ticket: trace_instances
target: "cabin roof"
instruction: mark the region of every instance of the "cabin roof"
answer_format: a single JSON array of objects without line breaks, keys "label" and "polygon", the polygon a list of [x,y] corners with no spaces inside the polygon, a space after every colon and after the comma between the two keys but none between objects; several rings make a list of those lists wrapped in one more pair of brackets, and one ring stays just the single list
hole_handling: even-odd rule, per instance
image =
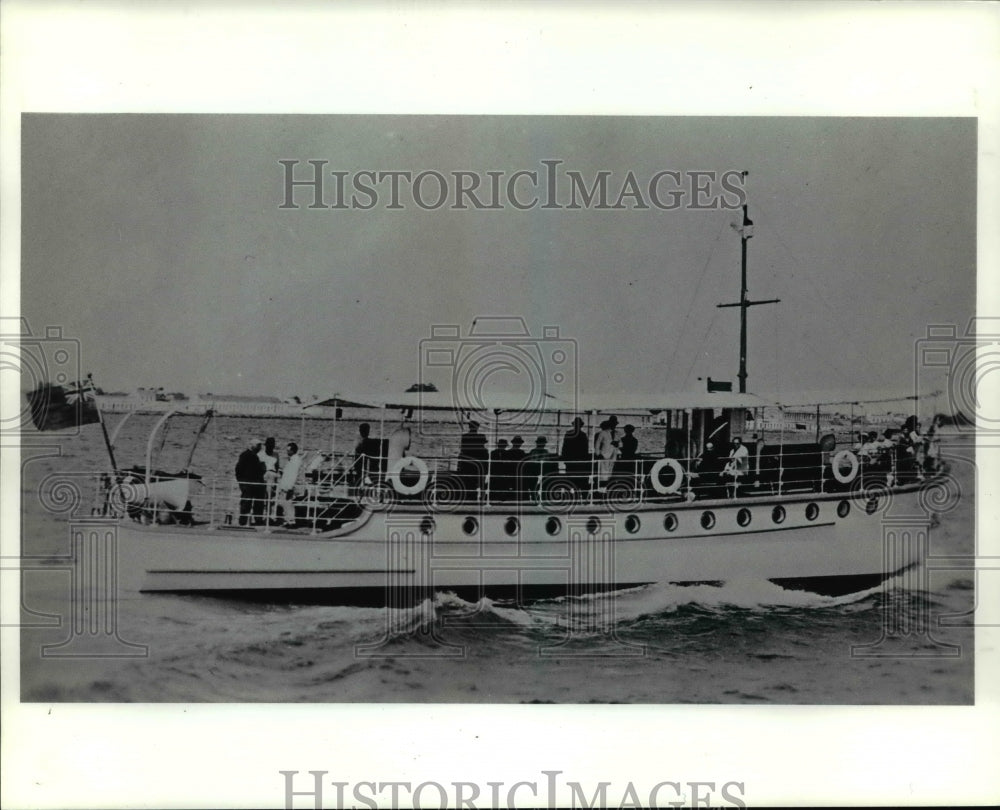
[{"label": "cabin roof", "polygon": [[646,393],[630,395],[620,393],[594,394],[580,397],[575,403],[549,396],[540,403],[520,394],[491,394],[478,398],[445,392],[417,392],[398,394],[367,394],[339,392],[303,407],[334,406],[347,407],[484,412],[496,410],[507,411],[640,414],[657,413],[666,410],[697,408],[748,408],[763,407],[773,403],[752,394],[735,394],[730,392],[655,394]]}]

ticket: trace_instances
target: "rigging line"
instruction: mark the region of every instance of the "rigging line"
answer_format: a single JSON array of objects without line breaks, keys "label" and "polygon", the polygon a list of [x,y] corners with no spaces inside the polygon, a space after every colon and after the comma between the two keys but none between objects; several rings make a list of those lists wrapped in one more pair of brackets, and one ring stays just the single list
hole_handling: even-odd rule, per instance
[{"label": "rigging line", "polygon": [[715,250],[728,223],[722,220],[711,247],[709,254],[699,276],[697,283],[685,312],[679,338],[674,343],[674,349],[667,367],[667,372],[674,367],[675,360],[687,329],[687,325],[707,270],[714,255]]},{"label": "rigging line", "polygon": [[[713,327],[718,316],[718,310],[713,310],[713,313],[706,328],[705,332],[698,345],[700,347],[705,345],[709,334]],[[683,379],[683,383],[686,390],[688,385],[693,368],[695,363],[698,359],[701,351],[697,350],[692,353],[692,360]]]},{"label": "rigging line", "polygon": [[[804,264],[791,250],[783,238],[777,226],[772,225],[772,231],[777,242],[785,251],[796,267],[802,267]],[[812,290],[814,297],[810,299],[807,297],[801,299],[809,305],[812,301],[823,300],[821,292],[815,285],[811,278],[807,275],[799,275]],[[768,218],[767,211],[760,204],[755,202],[756,207],[762,211],[764,218]],[[793,288],[789,292],[790,296],[795,296],[795,292]],[[778,220],[771,218],[772,223]],[[772,273],[772,277],[777,274]]]},{"label": "rigging line", "polygon": [[[808,274],[799,274],[798,278],[804,280],[812,291],[813,297],[797,295],[793,287],[788,289],[788,297],[798,299],[800,303],[817,315],[821,314],[821,310],[813,306],[813,302],[823,300],[820,292]],[[783,248],[796,267],[804,265],[788,247],[776,225],[772,224],[772,232],[779,245]],[[851,378],[831,359],[827,358],[826,362],[835,369],[844,384],[850,382]],[[805,331],[800,335],[800,339],[804,338],[815,353],[816,347],[809,338],[809,332]],[[757,202],[756,207],[763,213],[764,217],[770,219],[772,223],[777,221],[773,218],[769,218],[765,208]]]}]

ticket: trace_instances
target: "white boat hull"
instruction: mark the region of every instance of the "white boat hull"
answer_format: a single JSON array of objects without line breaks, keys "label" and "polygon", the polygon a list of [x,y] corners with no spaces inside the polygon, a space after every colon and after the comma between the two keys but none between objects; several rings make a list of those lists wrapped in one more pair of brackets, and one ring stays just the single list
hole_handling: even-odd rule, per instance
[{"label": "white boat hull", "polygon": [[[735,578],[768,580],[793,588],[833,594],[863,590],[921,561],[932,516],[921,508],[914,489],[877,504],[840,495],[806,495],[767,499],[646,505],[630,511],[575,510],[573,514],[554,514],[535,507],[493,507],[434,514],[416,505],[385,512],[366,512],[356,521],[326,534],[263,528],[148,526],[126,521],[119,526],[120,578],[125,591],[200,594],[274,601],[410,603],[438,591],[506,598],[613,590],[655,583],[724,583]],[[772,513],[777,507],[785,511],[780,523]]]}]

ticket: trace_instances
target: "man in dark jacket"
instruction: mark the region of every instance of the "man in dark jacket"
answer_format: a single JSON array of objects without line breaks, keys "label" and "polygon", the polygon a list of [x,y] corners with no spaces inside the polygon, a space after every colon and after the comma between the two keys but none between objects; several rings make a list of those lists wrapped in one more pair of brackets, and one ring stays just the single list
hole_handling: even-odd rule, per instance
[{"label": "man in dark jacket", "polygon": [[565,464],[567,477],[574,483],[578,490],[582,493],[587,491],[591,464],[588,435],[583,429],[583,419],[577,416],[572,423],[572,427],[564,437],[561,449],[561,459]]},{"label": "man in dark jacket", "polygon": [[461,481],[467,499],[474,500],[478,497],[478,492],[482,490],[489,454],[487,448],[487,438],[478,432],[480,426],[477,421],[470,420],[468,424],[468,430],[461,438],[457,473]]},{"label": "man in dark jacket", "polygon": [[264,442],[258,439],[252,439],[247,448],[240,455],[235,468],[235,475],[240,488],[239,525],[258,524],[262,522],[266,497],[265,472],[265,464],[259,459],[259,452]]}]

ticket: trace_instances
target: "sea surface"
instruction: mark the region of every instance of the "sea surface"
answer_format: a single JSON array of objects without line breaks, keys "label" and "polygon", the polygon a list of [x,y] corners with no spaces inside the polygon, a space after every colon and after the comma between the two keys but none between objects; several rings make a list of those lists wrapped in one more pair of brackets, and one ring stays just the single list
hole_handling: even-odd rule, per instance
[{"label": "sea surface", "polygon": [[[972,436],[955,433],[944,440],[941,453],[951,462],[956,497],[946,498],[931,534],[926,588],[911,589],[912,577],[851,596],[832,598],[785,590],[766,582],[734,580],[723,586],[652,586],[576,600],[552,599],[521,607],[485,599],[473,604],[446,593],[411,609],[263,605],[200,597],[146,595],[120,600],[109,614],[121,643],[102,656],[91,655],[86,644],[58,646],[74,638],[72,584],[65,562],[71,522],[89,516],[94,502],[94,473],[108,468],[100,426],[90,425],[72,433],[25,433],[22,454],[22,525],[21,696],[27,702],[510,702],[515,703],[974,704],[974,571],[934,569],[934,558],[974,555],[975,498]],[[222,417],[214,420],[198,444],[190,468],[205,476],[194,497],[197,516],[232,509],[232,467],[250,435],[300,441],[305,448],[330,448],[330,421]],[[154,467],[175,471],[184,465],[201,419],[187,416],[172,419],[165,440],[154,442]],[[147,437],[157,417],[137,414],[126,423],[115,444],[120,467],[144,463]],[[338,447],[352,446],[357,426],[341,424]],[[655,445],[655,437],[640,433],[641,448]],[[122,417],[110,415],[110,429]]]}]

